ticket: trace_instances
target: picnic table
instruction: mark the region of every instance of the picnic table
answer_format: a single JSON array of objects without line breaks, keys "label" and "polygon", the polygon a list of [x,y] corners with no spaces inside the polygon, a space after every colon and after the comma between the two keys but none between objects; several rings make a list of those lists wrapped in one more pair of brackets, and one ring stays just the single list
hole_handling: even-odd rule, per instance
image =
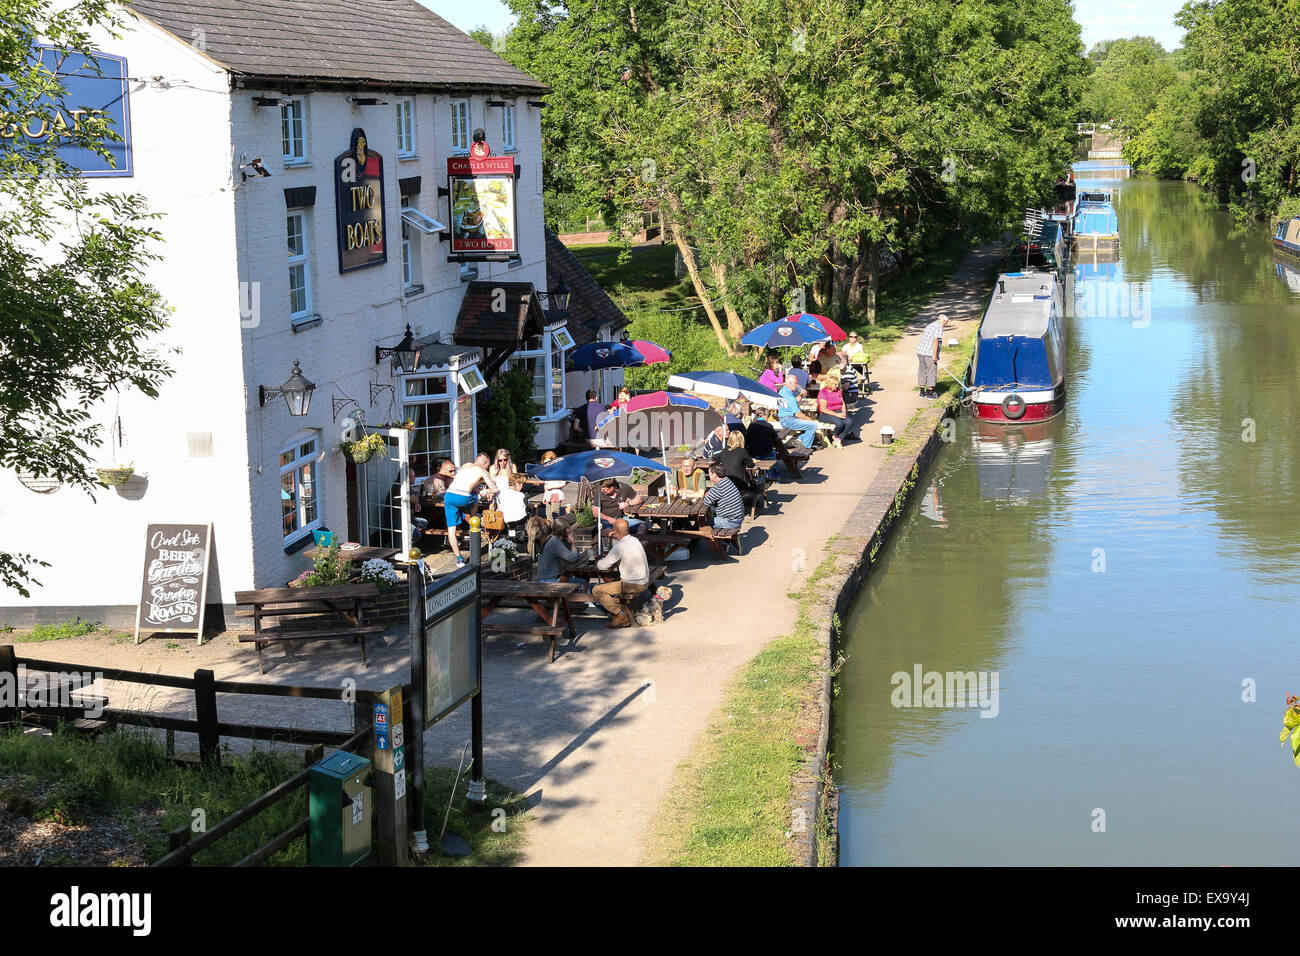
[{"label": "picnic table", "polygon": [[[236,603],[251,609],[236,611],[237,616],[251,616],[254,620],[254,632],[239,636],[239,642],[254,643],[257,649],[260,673],[264,674],[263,651],[268,644],[293,640],[311,640],[349,637],[360,641],[363,666],[367,666],[365,640],[367,635],[383,634],[385,628],[381,625],[365,625],[363,617],[365,604],[378,596],[379,590],[375,583],[303,588],[277,588],[235,592]],[[267,618],[287,618],[273,627],[263,627]]]},{"label": "picnic table", "polygon": [[677,497],[670,500],[663,497],[648,497],[640,504],[626,509],[626,515],[649,521],[654,521],[670,526],[675,523],[690,523],[708,515],[709,507],[703,503],[702,499]]},{"label": "picnic table", "polygon": [[580,591],[582,586],[576,582],[537,582],[490,578],[484,578],[481,584],[481,618],[485,623],[489,614],[501,607],[529,607],[546,623],[540,626],[494,625],[482,624],[483,634],[526,634],[542,636],[549,641],[551,663],[555,660],[556,640],[567,628],[571,644],[577,637],[569,607],[568,597]]}]

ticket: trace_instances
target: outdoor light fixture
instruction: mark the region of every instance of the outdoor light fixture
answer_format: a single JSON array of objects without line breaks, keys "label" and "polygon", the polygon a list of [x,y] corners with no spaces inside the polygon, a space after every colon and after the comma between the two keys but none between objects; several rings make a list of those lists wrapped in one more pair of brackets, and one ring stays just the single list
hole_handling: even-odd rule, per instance
[{"label": "outdoor light fixture", "polygon": [[298,360],[295,360],[290,378],[280,388],[259,386],[259,406],[265,406],[267,399],[280,395],[284,397],[291,416],[301,417],[307,414],[315,384],[302,375]]},{"label": "outdoor light fixture", "polygon": [[378,365],[384,357],[390,357],[406,372],[414,371],[418,366],[423,346],[414,339],[409,324],[407,324],[404,337],[395,347],[387,348],[376,346],[375,353],[375,361]]},{"label": "outdoor light fixture", "polygon": [[569,307],[571,292],[561,277],[557,286],[553,290],[548,290],[547,295],[548,303],[551,309],[556,311],[567,312]]}]

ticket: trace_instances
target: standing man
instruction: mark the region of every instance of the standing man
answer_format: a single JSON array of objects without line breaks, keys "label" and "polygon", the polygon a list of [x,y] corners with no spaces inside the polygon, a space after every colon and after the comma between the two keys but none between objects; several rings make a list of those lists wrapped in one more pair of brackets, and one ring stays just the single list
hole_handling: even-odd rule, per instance
[{"label": "standing man", "polygon": [[619,519],[614,522],[612,536],[614,542],[609,553],[597,561],[597,568],[604,571],[617,564],[620,576],[620,581],[606,582],[596,586],[592,591],[604,608],[613,618],[608,626],[615,628],[632,626],[633,621],[629,611],[620,603],[620,596],[631,600],[645,590],[649,583],[649,566],[644,548],[639,540],[631,533],[626,519]]},{"label": "standing man", "polygon": [[490,499],[497,497],[498,489],[488,472],[492,459],[485,453],[479,453],[473,463],[463,466],[452,480],[444,495],[444,507],[450,547],[456,558],[457,568],[464,567],[467,562],[459,550],[457,530],[466,512],[477,511],[481,493]]},{"label": "standing man", "polygon": [[800,433],[800,441],[805,448],[811,448],[817,431],[817,423],[811,420],[799,410],[798,397],[800,390],[797,379],[793,373],[787,374],[784,387],[778,393],[780,401],[778,410],[779,422],[782,427]]},{"label": "standing man", "polygon": [[578,433],[584,438],[594,442],[598,434],[597,421],[606,411],[603,405],[599,402],[597,390],[589,389],[586,393],[586,403],[574,410],[573,420],[576,424]]},{"label": "standing man", "polygon": [[937,367],[944,331],[948,326],[947,316],[942,314],[937,319],[926,326],[923,331],[916,350],[918,358],[918,381],[921,397],[926,398],[936,397]]}]

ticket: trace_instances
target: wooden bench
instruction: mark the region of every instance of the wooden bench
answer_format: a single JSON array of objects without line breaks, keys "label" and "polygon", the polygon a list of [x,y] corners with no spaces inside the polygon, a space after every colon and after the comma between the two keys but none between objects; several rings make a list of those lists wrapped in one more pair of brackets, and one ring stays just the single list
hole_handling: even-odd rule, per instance
[{"label": "wooden bench", "polygon": [[714,531],[711,527],[706,526],[698,529],[682,529],[677,533],[706,541],[716,557],[725,557],[730,545],[734,544],[738,555],[743,555],[743,547],[740,535],[740,529],[735,529]]},{"label": "wooden bench", "polygon": [[[526,625],[493,625],[483,624],[480,631],[484,636],[499,635],[535,635],[544,637],[549,643],[549,662],[554,662],[556,655],[556,642],[567,630],[566,626]],[[570,637],[570,646],[576,639],[576,634]]]},{"label": "wooden bench", "polygon": [[[311,588],[277,588],[235,592],[236,604],[249,606],[249,610],[236,612],[238,616],[253,616],[254,632],[239,636],[240,642],[255,644],[258,652],[259,672],[264,674],[263,650],[270,644],[288,641],[349,638],[360,642],[363,667],[368,666],[365,637],[384,633],[385,627],[378,625],[367,626],[364,622],[364,605],[379,595],[378,585],[371,583]],[[267,629],[263,625],[264,619],[291,617]]]},{"label": "wooden bench", "polygon": [[[621,592],[619,596],[621,605],[630,615],[634,614],[636,605],[649,598],[652,593],[657,581],[666,578],[667,566],[662,564],[654,564],[649,569],[649,579],[645,588],[633,595],[626,595]],[[567,596],[567,601],[572,605],[582,605],[588,607],[602,607],[603,615],[603,606],[595,594],[588,591],[578,591]]]},{"label": "wooden bench", "polygon": [[[690,543],[690,537],[672,532],[648,534],[640,539],[652,564],[662,565],[668,554]],[[652,569],[652,581],[654,580]]]}]

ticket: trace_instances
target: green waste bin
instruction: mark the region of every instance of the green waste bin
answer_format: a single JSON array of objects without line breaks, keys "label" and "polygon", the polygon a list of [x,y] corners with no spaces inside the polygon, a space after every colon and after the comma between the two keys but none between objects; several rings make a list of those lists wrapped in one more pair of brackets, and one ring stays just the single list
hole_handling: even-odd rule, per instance
[{"label": "green waste bin", "polygon": [[313,765],[309,774],[310,840],[311,864],[315,866],[352,866],[363,860],[370,854],[372,842],[372,766],[368,758],[336,750]]}]

